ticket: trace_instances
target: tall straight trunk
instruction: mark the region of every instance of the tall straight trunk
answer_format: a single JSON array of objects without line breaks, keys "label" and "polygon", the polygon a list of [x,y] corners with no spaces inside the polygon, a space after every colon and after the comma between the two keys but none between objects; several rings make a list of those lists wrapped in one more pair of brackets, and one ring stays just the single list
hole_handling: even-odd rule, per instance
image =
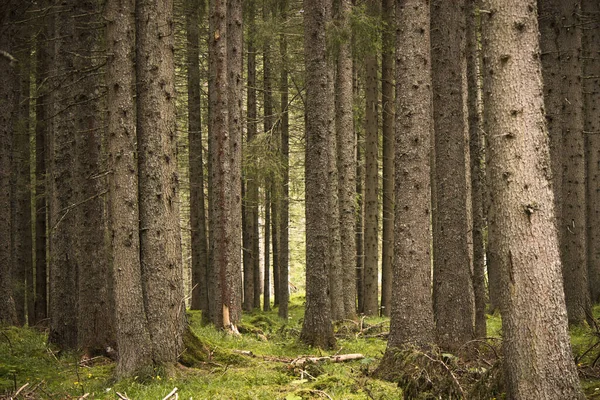
[{"label": "tall straight trunk", "polygon": [[188,0],[188,11],[186,15],[187,79],[188,103],[189,157],[190,203],[190,209],[192,273],[192,289],[191,308],[208,313],[208,282],[207,278],[208,258],[208,250],[204,186],[204,165],[203,160],[201,95],[200,84],[201,86],[199,51],[199,25],[204,15],[204,6],[200,0]]},{"label": "tall straight trunk", "polygon": [[586,186],[585,142],[584,135],[585,123],[583,110],[584,106],[581,53],[582,49],[582,31],[580,27],[581,1],[540,0],[540,22],[543,74],[548,124],[553,152],[551,157],[556,158],[556,167],[552,170],[558,184],[555,189],[555,194],[560,217],[557,224],[559,237],[563,270],[564,288],[569,320],[571,324],[583,324],[591,313],[587,267],[585,190]]},{"label": "tall straight trunk", "polygon": [[138,184],[137,142],[135,97],[136,93],[135,70],[135,0],[107,0],[105,8],[107,47],[107,73],[106,77],[108,113],[107,117],[108,131],[107,151],[109,156],[109,198],[110,238],[114,278],[115,322],[116,339],[119,356],[116,368],[116,377],[134,376],[138,371],[152,365],[152,351],[144,304],[140,255]]},{"label": "tall straight trunk", "polygon": [[331,315],[331,307],[326,276],[330,260],[327,223],[328,181],[327,169],[328,165],[328,152],[327,148],[329,131],[327,110],[330,99],[325,89],[328,85],[326,36],[330,3],[316,0],[304,0],[304,50],[306,74],[306,111],[305,116],[306,136],[305,171],[306,208],[306,305],[300,340],[315,347],[330,348],[335,345]]},{"label": "tall straight trunk", "polygon": [[[354,131],[356,138],[356,203],[356,278],[357,310],[361,315],[364,311],[364,181],[365,177],[364,158],[364,142],[361,138],[361,129],[355,121],[354,126]],[[359,91],[356,63],[354,63],[353,70],[353,97],[357,99]]]},{"label": "tall straight trunk", "polygon": [[[355,206],[356,190],[356,152],[353,115],[353,63],[351,49],[351,37],[339,43],[337,64],[335,113],[336,117],[337,161],[339,186],[338,187],[341,252],[343,286],[344,318],[354,318],[356,314],[356,212]],[[339,0],[339,6],[337,18],[341,30],[347,34],[351,34],[350,25],[350,14],[352,10],[352,0]]]},{"label": "tall straight trunk", "polygon": [[[274,121],[273,90],[272,67],[269,41],[266,41],[263,45],[262,53],[263,63],[263,108],[264,112],[263,127],[265,134],[269,135],[273,149],[276,154],[280,152],[279,138],[275,129]],[[266,185],[266,190],[270,190],[270,204],[264,205],[271,208],[270,222],[271,226],[272,266],[272,270],[279,270],[278,225],[278,208],[280,205],[280,199],[278,183],[278,178],[271,172]],[[268,25],[270,17],[270,13],[268,2],[263,2],[262,18],[264,24]],[[255,277],[258,284],[256,294],[257,306],[260,306],[260,271],[255,271]],[[268,284],[263,284],[265,310],[270,309],[270,299],[267,303],[267,293],[270,289]],[[266,283],[270,273],[269,264],[265,263],[264,274],[264,283]]]},{"label": "tall straight trunk", "polygon": [[490,12],[482,16],[483,57],[485,118],[489,123],[488,140],[490,189],[489,240],[496,242],[501,270],[502,315],[504,367],[508,399],[584,399],[570,346],[565,303],[561,282],[561,267],[552,193],[548,137],[544,116],[544,103],[538,39],[537,9],[535,0],[484,0],[481,8]]},{"label": "tall straight trunk", "polygon": [[31,53],[30,39],[25,31],[31,28],[24,24],[18,32],[18,48],[15,54],[19,61],[19,79],[20,86],[17,100],[18,108],[15,114],[15,129],[13,133],[12,168],[11,168],[14,179],[13,195],[13,277],[16,278],[13,293],[18,318],[21,326],[27,321],[33,326],[33,273],[31,207],[30,138],[30,119],[29,115],[30,101]]},{"label": "tall straight trunk", "polygon": [[[0,46],[10,57],[4,55],[0,56],[0,224],[3,228],[0,232],[0,324],[18,324],[14,299],[12,293],[11,269],[12,261],[11,234],[11,186],[10,182],[12,147],[12,135],[15,128],[15,116],[18,111],[16,107],[19,89],[18,84],[18,65],[16,59],[13,59],[15,29],[10,25],[0,36]],[[17,2],[10,2],[0,10],[0,23],[3,27],[14,22],[17,18],[15,8]]]},{"label": "tall straight trunk", "polygon": [[384,24],[382,35],[383,50],[382,55],[382,118],[383,176],[382,182],[383,186],[382,270],[381,293],[381,315],[390,316],[391,310],[392,284],[392,270],[394,249],[394,48],[394,10],[395,4],[394,0],[382,0],[382,17]]},{"label": "tall straight trunk", "polygon": [[152,359],[157,364],[175,362],[183,349],[182,340],[185,313],[180,233],[176,141],[173,36],[173,1],[136,0],[136,23],[137,123],[138,145],[139,189],[140,252],[144,290],[144,302],[152,346]]},{"label": "tall straight trunk", "polygon": [[[50,108],[48,104],[49,99],[47,81],[49,73],[51,48],[49,38],[52,33],[50,26],[50,19],[46,16],[42,20],[36,43],[36,85],[35,108],[36,119],[35,124],[35,149],[36,159],[35,172],[36,192],[35,205],[35,294],[34,306],[35,312],[34,323],[39,323],[47,318],[47,259],[46,255],[47,249],[47,214],[48,198],[46,165],[47,153],[46,145],[49,135],[50,124],[48,120]],[[47,5],[44,0],[41,5]]]},{"label": "tall straight trunk", "polygon": [[396,88],[398,95],[396,99],[395,156],[395,189],[396,201],[395,216],[394,281],[390,331],[388,346],[380,370],[392,367],[397,349],[413,343],[424,347],[431,344],[435,337],[435,330],[431,292],[431,236],[430,219],[431,211],[430,172],[431,114],[431,70],[422,66],[431,65],[429,33],[430,29],[429,4],[424,0],[398,2],[396,21],[398,29],[396,39]]},{"label": "tall straight trunk", "polygon": [[[280,94],[281,120],[280,124],[281,134],[281,153],[283,165],[283,169],[281,186],[281,209],[279,221],[280,225],[279,232],[280,236],[279,247],[279,266],[276,276],[274,271],[275,296],[279,303],[278,316],[286,321],[288,317],[289,287],[289,185],[289,114],[288,110],[289,94],[288,78],[287,41],[285,33],[280,34],[279,43],[281,61]],[[281,20],[285,22],[287,17],[287,0],[279,0],[279,7]]]},{"label": "tall straight trunk", "polygon": [[[113,274],[109,267],[104,228],[106,224],[104,208],[104,196],[106,192],[106,182],[103,176],[102,153],[101,149],[105,131],[102,113],[105,106],[99,96],[104,87],[97,74],[83,72],[77,83],[78,93],[74,100],[78,102],[75,138],[76,151],[75,155],[75,182],[77,194],[75,212],[78,235],[75,245],[75,253],[78,271],[78,348],[89,354],[101,353],[108,347],[115,347],[113,303]],[[96,27],[101,26],[103,22],[100,16],[99,2],[95,0],[78,1],[78,15],[73,22],[82,27],[77,30],[77,38],[79,42],[78,55],[73,61],[74,68],[78,71],[94,71],[101,68],[102,59],[95,57],[100,51],[100,31]]]},{"label": "tall straight trunk", "polygon": [[77,187],[74,156],[76,152],[75,137],[78,133],[79,110],[77,106],[79,95],[85,95],[77,84],[79,77],[73,59],[80,49],[77,37],[75,18],[79,11],[77,1],[71,0],[62,3],[60,8],[55,15],[55,51],[54,72],[56,89],[52,97],[53,114],[52,175],[52,210],[50,231],[51,251],[50,282],[50,313],[51,317],[48,341],[63,349],[77,349],[78,303],[78,275],[75,238],[80,234],[77,229],[76,212],[72,207],[77,201]]},{"label": "tall straight trunk", "polygon": [[454,351],[473,338],[474,318],[474,303],[468,240],[467,205],[467,184],[466,169],[468,153],[467,140],[466,85],[465,24],[464,1],[452,2],[434,0],[431,7],[432,83],[433,90],[435,158],[435,206],[433,210],[433,275],[434,279],[433,294],[438,346]]},{"label": "tall straight trunk", "polygon": [[[229,247],[230,257],[227,276],[230,305],[229,311],[231,323],[235,325],[241,320],[242,294],[241,244],[242,234],[241,160],[242,138],[243,66],[243,49],[242,0],[230,0],[227,4],[227,55],[229,110],[230,160],[231,169],[229,176],[229,184],[231,188],[231,195],[230,202],[231,213],[228,221],[230,233]],[[260,302],[255,302],[255,306],[260,306]]]},{"label": "tall straight trunk", "polygon": [[485,249],[484,240],[485,222],[484,209],[485,171],[483,167],[484,159],[484,144],[483,137],[481,91],[479,82],[480,70],[480,55],[478,38],[480,22],[478,17],[477,0],[468,0],[466,9],[467,73],[468,94],[467,92],[469,127],[469,144],[470,162],[472,226],[471,230],[473,253],[472,257],[473,263],[473,286],[475,306],[475,337],[486,337],[486,298],[485,275]]},{"label": "tall straight trunk", "polygon": [[[243,308],[246,312],[255,309],[254,296],[255,291],[254,282],[255,265],[260,256],[256,250],[258,242],[258,185],[256,176],[253,174],[245,177],[246,188],[244,202],[245,215],[243,228],[245,241],[243,245],[243,285],[244,289]],[[248,148],[252,148],[252,143],[257,133],[256,64],[256,52],[255,43],[256,37],[255,10],[255,0],[249,0],[247,4],[247,15],[246,19],[248,27],[247,48],[247,138]]]},{"label": "tall straight trunk", "polygon": [[587,213],[587,242],[588,272],[591,300],[594,304],[600,302],[600,133],[600,107],[598,107],[600,92],[600,18],[600,3],[592,0],[582,0],[583,17],[582,26],[587,27],[583,32],[583,77],[584,108],[585,123],[584,130],[586,141],[585,145],[587,165],[587,193],[586,197]]},{"label": "tall straight trunk", "polygon": [[[272,204],[271,190],[273,185],[268,184],[264,191],[264,236],[263,263],[263,268],[265,273],[271,269],[271,241],[272,237],[271,228],[273,226],[272,221],[271,213],[274,208]],[[259,278],[255,280],[258,284]]]},{"label": "tall straight trunk", "polygon": [[[378,65],[377,56],[374,49],[371,49],[365,58],[366,79],[365,90],[366,111],[365,116],[365,186],[364,211],[365,215],[364,230],[364,296],[363,311],[365,315],[378,315],[379,310],[378,297],[378,251],[379,247],[378,238],[378,216],[379,212],[378,193],[379,188],[378,179],[378,164],[379,148],[378,125]],[[374,17],[379,15],[379,6],[375,0],[370,0],[367,4],[369,14]]]},{"label": "tall straight trunk", "polygon": [[[279,261],[280,245],[279,241],[280,239],[278,230],[279,226],[279,208],[281,203],[280,198],[280,193],[278,193],[277,182],[273,182],[271,193],[275,195],[271,200],[271,233],[272,241],[271,239],[272,253],[272,270],[279,270]],[[263,299],[264,303],[263,310],[266,311],[270,310],[270,283],[269,278],[270,271],[266,270],[267,265],[265,265],[263,284]]]}]

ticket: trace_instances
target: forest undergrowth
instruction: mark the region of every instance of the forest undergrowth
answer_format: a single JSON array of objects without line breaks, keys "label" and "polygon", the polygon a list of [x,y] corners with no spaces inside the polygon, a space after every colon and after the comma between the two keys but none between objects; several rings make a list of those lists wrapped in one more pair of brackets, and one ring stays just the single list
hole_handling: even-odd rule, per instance
[{"label": "forest undergrowth", "polygon": [[[303,345],[298,341],[303,315],[303,296],[295,294],[292,298],[289,321],[285,323],[276,316],[278,311],[247,313],[239,327],[240,337],[217,331],[211,326],[202,326],[200,312],[188,312],[189,326],[185,340],[188,348],[181,357],[181,364],[169,370],[157,370],[147,376],[140,376],[115,382],[113,378],[114,361],[106,357],[82,358],[80,354],[70,353],[59,354],[46,344],[46,335],[43,330],[32,328],[0,327],[0,399],[177,399],[274,399],[291,400],[314,399],[396,399],[404,397],[414,399],[502,399],[501,352],[501,322],[498,316],[488,317],[488,339],[474,341],[467,346],[462,357],[434,350],[424,352],[414,349],[406,349],[399,353],[394,383],[375,378],[374,373],[385,351],[389,322],[387,318],[361,318],[356,321],[346,321],[336,324],[337,349],[326,352]],[[600,398],[600,327],[592,324],[585,327],[571,328],[571,334],[574,355],[587,398]],[[361,354],[348,361],[336,362],[336,356]],[[593,311],[597,319],[600,314],[600,306]]]}]

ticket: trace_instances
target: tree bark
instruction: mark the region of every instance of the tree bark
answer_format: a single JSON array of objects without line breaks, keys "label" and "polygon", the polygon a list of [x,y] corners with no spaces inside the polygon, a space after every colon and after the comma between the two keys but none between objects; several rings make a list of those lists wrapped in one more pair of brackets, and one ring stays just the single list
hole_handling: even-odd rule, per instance
[{"label": "tree bark", "polygon": [[110,236],[114,282],[115,310],[115,332],[119,356],[115,373],[117,377],[130,377],[147,367],[152,366],[152,349],[144,305],[140,253],[137,147],[135,95],[136,95],[135,68],[135,0],[107,0],[105,9],[107,44],[107,73],[108,135],[107,148],[109,157],[109,200]]},{"label": "tree bark", "polygon": [[555,0],[540,0],[540,24],[543,73],[548,126],[550,134],[553,163],[553,174],[557,183],[555,194],[559,210],[558,226],[565,295],[569,320],[570,324],[583,324],[591,313],[587,266],[586,229],[586,209],[585,202],[586,180],[584,140],[584,108],[581,51],[582,53],[582,31],[580,27],[581,1],[566,2]]},{"label": "tree bark", "polygon": [[466,167],[468,158],[467,136],[465,27],[464,1],[454,2],[435,0],[431,6],[432,71],[435,142],[435,206],[433,210],[433,244],[434,254],[433,273],[434,279],[433,294],[438,346],[454,352],[473,337],[474,311],[473,289],[468,241],[467,206],[467,186]]},{"label": "tree bark", "polygon": [[179,211],[176,140],[173,39],[173,1],[137,0],[135,13],[136,19],[137,126],[138,142],[140,243],[140,252],[144,290],[144,302],[152,346],[152,360],[158,364],[175,363],[183,348],[182,339],[185,313]]},{"label": "tree bark", "polygon": [[561,286],[561,267],[552,193],[548,139],[545,121],[538,41],[537,8],[535,0],[517,1],[483,0],[483,40],[485,117],[488,122],[488,166],[490,189],[489,239],[497,244],[501,281],[504,364],[508,399],[583,399],[570,347],[564,296]]},{"label": "tree bark", "polygon": [[203,1],[195,0],[188,0],[188,11],[186,15],[187,53],[188,128],[189,132],[189,168],[190,190],[190,208],[192,275],[192,288],[191,308],[208,313],[208,250],[204,186],[204,170],[202,136],[201,86],[199,51],[199,24],[204,16],[204,8]]},{"label": "tree bark", "polygon": [[328,152],[327,148],[329,131],[327,110],[329,98],[326,93],[328,81],[327,69],[326,32],[328,4],[315,0],[304,0],[304,48],[306,75],[306,142],[305,165],[306,213],[306,308],[300,337],[303,342],[314,347],[332,348],[335,344],[331,315],[331,308],[327,282],[323,277],[327,276],[327,270],[330,263],[327,222],[328,182],[327,170],[328,164]]}]

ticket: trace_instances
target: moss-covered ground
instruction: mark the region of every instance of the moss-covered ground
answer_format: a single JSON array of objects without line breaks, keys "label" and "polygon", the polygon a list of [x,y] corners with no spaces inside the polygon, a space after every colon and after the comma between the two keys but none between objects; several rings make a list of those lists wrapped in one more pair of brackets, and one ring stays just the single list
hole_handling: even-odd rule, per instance
[{"label": "moss-covered ground", "polygon": [[[117,381],[113,379],[114,361],[103,357],[83,359],[77,353],[59,354],[46,344],[45,332],[30,328],[0,327],[0,399],[11,398],[20,389],[17,398],[24,399],[120,399],[163,399],[176,387],[179,399],[266,399],[270,400],[333,399],[402,399],[402,390],[399,385],[374,378],[372,374],[382,357],[386,346],[385,334],[389,329],[389,320],[382,318],[364,318],[358,321],[346,321],[335,326],[339,347],[330,353],[307,347],[298,341],[303,313],[303,297],[295,294],[292,298],[289,321],[278,319],[276,310],[245,315],[240,326],[241,336],[234,336],[200,324],[200,313],[191,311],[188,315],[190,331],[186,340],[190,348],[182,357],[183,364],[168,371],[157,371],[150,376]],[[582,384],[589,398],[600,398],[600,332],[593,326],[571,328],[573,351],[580,369]],[[323,363],[294,367],[291,361],[301,356],[321,356],[361,352],[366,358],[343,363]],[[501,325],[499,316],[490,316],[488,320],[488,341],[485,345],[498,351]],[[444,373],[454,368],[456,379],[462,379],[459,368],[466,366],[444,353],[440,358],[450,369],[436,361],[432,361]],[[500,393],[477,398],[503,398]],[[491,365],[495,356],[489,352],[487,362]]]}]

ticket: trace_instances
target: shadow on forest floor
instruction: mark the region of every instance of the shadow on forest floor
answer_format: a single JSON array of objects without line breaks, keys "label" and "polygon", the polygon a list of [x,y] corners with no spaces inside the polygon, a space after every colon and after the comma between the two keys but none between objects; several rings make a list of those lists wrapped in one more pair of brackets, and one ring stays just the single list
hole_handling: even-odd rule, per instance
[{"label": "shadow on forest floor", "polygon": [[[406,375],[407,379],[399,384],[373,378],[372,374],[385,352],[389,318],[362,318],[358,321],[344,321],[336,325],[337,349],[329,353],[301,345],[298,340],[303,314],[303,297],[294,295],[290,309],[290,319],[285,323],[277,317],[277,310],[244,315],[239,337],[226,334],[209,326],[200,326],[200,312],[189,312],[190,331],[186,334],[189,350],[182,355],[182,364],[164,375],[158,373],[145,379],[135,378],[115,382],[112,377],[115,362],[103,357],[81,359],[76,353],[56,355],[46,344],[46,334],[35,329],[8,327],[0,328],[0,399],[73,399],[77,398],[100,399],[165,399],[170,392],[182,399],[246,399],[291,400],[314,399],[397,399],[402,397],[402,387],[409,393],[420,381],[431,390],[409,398],[450,398],[430,386],[446,387],[452,398],[503,398],[498,383],[493,381],[499,353],[500,318],[492,315],[488,320],[488,339],[473,347],[483,352],[469,362],[445,352],[411,353],[402,359],[425,359],[422,371]],[[600,399],[600,332],[590,327],[571,329],[573,349],[587,397]],[[364,357],[344,362],[312,362],[301,357],[320,357],[360,353]],[[595,314],[600,316],[600,308],[595,308]]]}]

